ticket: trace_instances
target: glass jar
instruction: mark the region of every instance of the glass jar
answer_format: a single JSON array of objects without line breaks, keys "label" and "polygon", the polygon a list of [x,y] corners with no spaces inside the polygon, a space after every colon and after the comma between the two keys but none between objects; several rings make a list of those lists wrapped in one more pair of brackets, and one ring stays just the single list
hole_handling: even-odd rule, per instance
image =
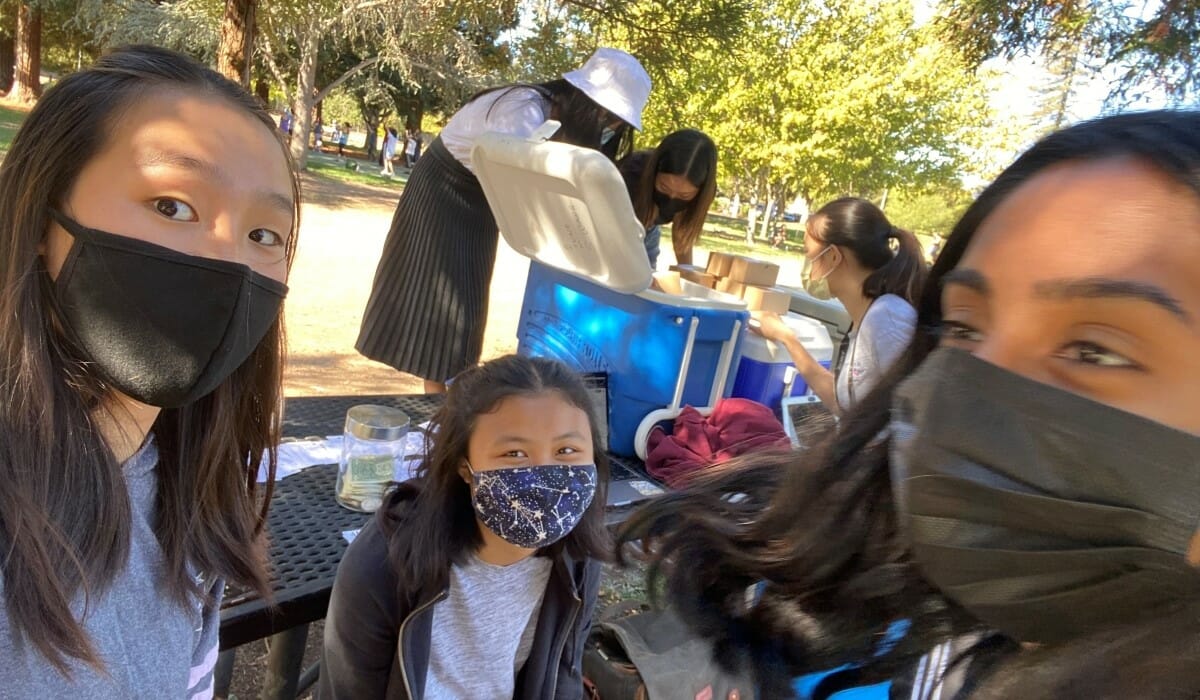
[{"label": "glass jar", "polygon": [[345,425],[335,493],[337,502],[348,509],[361,512],[373,512],[380,507],[384,493],[389,483],[393,481],[405,455],[405,445],[410,419],[403,411],[390,407],[374,405],[357,405],[348,410]]}]

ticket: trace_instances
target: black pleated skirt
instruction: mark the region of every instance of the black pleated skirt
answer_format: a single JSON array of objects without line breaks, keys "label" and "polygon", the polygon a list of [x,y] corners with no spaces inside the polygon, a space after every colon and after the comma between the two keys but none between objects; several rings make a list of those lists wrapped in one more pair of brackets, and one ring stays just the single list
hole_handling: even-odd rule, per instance
[{"label": "black pleated skirt", "polygon": [[426,380],[445,381],[480,361],[488,306],[488,295],[498,242],[498,228],[478,179],[449,153],[438,137],[417,162],[400,197],[375,276],[355,348],[365,356]]}]

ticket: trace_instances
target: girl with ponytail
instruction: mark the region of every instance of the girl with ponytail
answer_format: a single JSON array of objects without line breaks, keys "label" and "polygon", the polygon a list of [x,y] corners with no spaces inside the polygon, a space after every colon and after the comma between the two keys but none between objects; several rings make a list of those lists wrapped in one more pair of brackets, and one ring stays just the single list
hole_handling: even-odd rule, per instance
[{"label": "girl with ponytail", "polygon": [[927,274],[919,243],[913,234],[893,226],[879,208],[865,199],[846,197],[829,202],[808,219],[805,236],[804,288],[813,296],[822,299],[836,298],[844,305],[852,320],[852,329],[840,354],[840,370],[835,373],[819,364],[806,350],[790,328],[774,312],[755,312],[752,329],[786,347],[801,376],[831,411],[840,414],[862,399],[879,381],[913,337],[917,315],[913,304]]}]

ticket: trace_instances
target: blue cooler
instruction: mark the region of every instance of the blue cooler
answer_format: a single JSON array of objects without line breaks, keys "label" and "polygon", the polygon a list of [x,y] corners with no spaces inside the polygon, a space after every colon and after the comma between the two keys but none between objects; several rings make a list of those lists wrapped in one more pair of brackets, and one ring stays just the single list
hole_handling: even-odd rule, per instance
[{"label": "blue cooler", "polygon": [[681,279],[681,296],[651,290],[652,274],[642,241],[644,230],[633,211],[625,185],[613,163],[597,151],[545,140],[557,125],[550,121],[529,139],[491,133],[478,138],[471,160],[505,240],[518,252],[532,259],[518,329],[519,353],[559,359],[580,372],[606,372],[608,396],[608,449],[617,455],[644,457],[649,432],[657,423],[674,419],[685,404],[706,411],[729,392],[749,314],[743,301]]},{"label": "blue cooler", "polygon": [[555,358],[582,372],[604,371],[608,376],[608,450],[620,455],[644,454],[644,446],[634,446],[641,425],[646,418],[660,409],[683,406],[710,407],[730,393],[737,354],[748,316],[743,304],[719,299],[715,291],[680,280],[688,296],[680,297],[650,290],[632,294],[620,293],[591,281],[532,261],[518,331],[518,353]]},{"label": "blue cooler", "polygon": [[[808,387],[803,378],[796,372],[791,357],[784,346],[764,338],[751,332],[745,339],[731,395],[756,401],[778,411],[785,396],[802,396],[808,392]],[[816,319],[789,312],[781,317],[801,341],[806,350],[824,367],[831,368],[834,349],[827,327]]]}]

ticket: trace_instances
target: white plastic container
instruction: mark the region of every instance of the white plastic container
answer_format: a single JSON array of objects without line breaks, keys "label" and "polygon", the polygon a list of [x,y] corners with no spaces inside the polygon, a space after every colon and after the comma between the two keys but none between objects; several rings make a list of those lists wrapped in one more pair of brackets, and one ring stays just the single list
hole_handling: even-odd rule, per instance
[{"label": "white plastic container", "polygon": [[[779,411],[782,399],[786,396],[800,396],[808,393],[808,386],[796,371],[791,356],[783,345],[766,339],[755,333],[748,333],[743,343],[742,354],[733,386],[732,396],[751,399]],[[833,342],[826,326],[817,319],[793,313],[789,313],[781,317],[817,362],[828,369],[832,364],[834,352]]]}]

